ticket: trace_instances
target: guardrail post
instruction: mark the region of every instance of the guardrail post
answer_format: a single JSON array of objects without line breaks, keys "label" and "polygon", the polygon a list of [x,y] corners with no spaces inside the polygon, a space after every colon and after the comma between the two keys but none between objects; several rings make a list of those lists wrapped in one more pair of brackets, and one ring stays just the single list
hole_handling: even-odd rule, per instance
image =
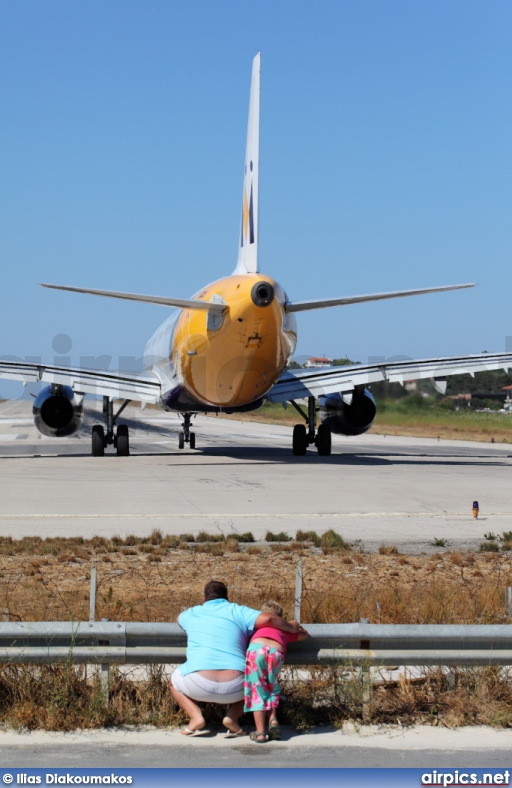
[{"label": "guardrail post", "polygon": [[302,590],[302,564],[299,558],[296,565],[296,574],[295,595],[294,618],[297,622],[301,622],[301,612]]},{"label": "guardrail post", "polygon": [[109,663],[101,663],[101,691],[104,705],[108,707],[109,699]]},{"label": "guardrail post", "polygon": [[[372,696],[371,671],[370,664],[364,664],[361,668],[361,700],[363,721],[368,723],[370,716],[371,702]],[[369,642],[361,641],[360,645],[361,649],[368,648],[370,647]],[[370,619],[361,618],[359,623],[364,624],[368,624]]]},{"label": "guardrail post", "polygon": [[91,568],[90,581],[90,608],[89,621],[95,621],[96,597],[96,566],[92,564]]},{"label": "guardrail post", "polygon": [[[104,706],[108,706],[109,700],[109,669],[110,667],[108,663],[102,663],[100,668],[101,672],[101,689]],[[111,620],[108,618],[102,618],[102,622],[107,622]]]},{"label": "guardrail post", "polygon": [[512,587],[506,587],[505,590],[505,604],[506,612],[508,616],[512,616]]}]

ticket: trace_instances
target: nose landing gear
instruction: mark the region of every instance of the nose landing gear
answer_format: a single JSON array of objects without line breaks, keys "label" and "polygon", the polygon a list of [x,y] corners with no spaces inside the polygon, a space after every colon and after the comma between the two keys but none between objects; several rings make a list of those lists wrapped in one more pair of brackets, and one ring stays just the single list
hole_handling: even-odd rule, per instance
[{"label": "nose landing gear", "polygon": [[316,430],[316,399],[312,396],[308,398],[308,414],[294,401],[290,402],[304,419],[308,428],[303,424],[294,425],[293,434],[293,442],[292,440],[293,454],[296,456],[304,456],[309,445],[313,444],[316,446],[319,456],[330,456],[332,444],[330,429],[324,424],[320,424]]},{"label": "nose landing gear", "polygon": [[178,437],[178,446],[180,450],[184,449],[185,443],[188,443],[190,449],[195,449],[195,433],[190,430],[190,423],[192,415],[196,415],[189,413],[184,413],[183,416],[184,420],[182,424],[182,431],[179,432]]},{"label": "nose landing gear", "polygon": [[131,401],[126,399],[115,415],[113,409],[113,400],[109,397],[103,396],[103,412],[105,420],[106,432],[102,425],[94,425],[92,429],[92,456],[104,456],[106,445],[114,445],[118,456],[129,456],[129,433],[128,426],[124,425],[120,425],[115,429],[116,421],[122,412]]}]

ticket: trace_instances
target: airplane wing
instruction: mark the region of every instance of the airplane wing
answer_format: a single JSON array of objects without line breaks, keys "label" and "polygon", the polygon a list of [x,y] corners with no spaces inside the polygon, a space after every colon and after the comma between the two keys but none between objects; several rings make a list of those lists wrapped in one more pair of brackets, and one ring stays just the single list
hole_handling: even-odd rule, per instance
[{"label": "airplane wing", "polygon": [[130,373],[51,366],[42,364],[7,361],[0,361],[0,379],[19,380],[25,384],[42,381],[51,384],[58,384],[72,387],[76,393],[93,394],[118,399],[126,399],[151,404],[156,404],[160,400],[161,384],[158,378],[154,373],[148,372],[138,375]]},{"label": "airplane wing", "polygon": [[337,392],[352,392],[356,387],[382,381],[396,382],[402,384],[406,381],[427,378],[433,379],[435,386],[440,393],[445,394],[447,384],[446,377],[457,374],[474,374],[483,371],[502,369],[506,371],[512,368],[512,353],[488,354],[418,360],[395,361],[364,365],[290,370],[283,374],[266,395],[266,399],[272,402],[282,402],[313,396],[317,397]]}]

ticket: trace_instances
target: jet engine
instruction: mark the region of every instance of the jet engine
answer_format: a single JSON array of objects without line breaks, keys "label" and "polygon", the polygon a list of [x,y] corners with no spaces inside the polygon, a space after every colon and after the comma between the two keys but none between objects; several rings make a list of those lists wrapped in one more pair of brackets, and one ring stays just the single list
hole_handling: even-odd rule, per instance
[{"label": "jet engine", "polygon": [[376,405],[373,397],[369,391],[361,388],[344,395],[337,393],[319,397],[319,414],[321,422],[330,428],[332,433],[350,436],[355,436],[365,433],[373,423],[376,413]]},{"label": "jet engine", "polygon": [[81,426],[83,415],[83,396],[78,397],[70,386],[53,384],[42,389],[33,404],[33,415],[35,424],[38,430],[43,434],[50,437],[62,437],[71,435]]}]

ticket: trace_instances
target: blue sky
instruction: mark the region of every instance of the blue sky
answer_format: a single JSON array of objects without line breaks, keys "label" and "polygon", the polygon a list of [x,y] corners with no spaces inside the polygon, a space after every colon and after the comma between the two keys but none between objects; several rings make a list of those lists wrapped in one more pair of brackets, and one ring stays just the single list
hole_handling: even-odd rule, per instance
[{"label": "blue sky", "polygon": [[512,46],[512,5],[509,1],[293,0],[96,1],[4,2],[0,8],[0,157],[0,256],[2,269],[1,354],[53,360],[56,334],[71,337],[71,363],[106,354],[116,358],[140,355],[146,339],[168,314],[164,308],[48,291],[36,286],[41,281],[189,298],[204,284],[232,272],[236,261],[251,61],[258,49],[262,52],[260,263],[297,300],[475,281],[475,290],[299,314],[299,354],[347,355],[360,360],[398,355],[424,357],[505,349],[505,337],[512,334],[509,287],[512,246]]}]

